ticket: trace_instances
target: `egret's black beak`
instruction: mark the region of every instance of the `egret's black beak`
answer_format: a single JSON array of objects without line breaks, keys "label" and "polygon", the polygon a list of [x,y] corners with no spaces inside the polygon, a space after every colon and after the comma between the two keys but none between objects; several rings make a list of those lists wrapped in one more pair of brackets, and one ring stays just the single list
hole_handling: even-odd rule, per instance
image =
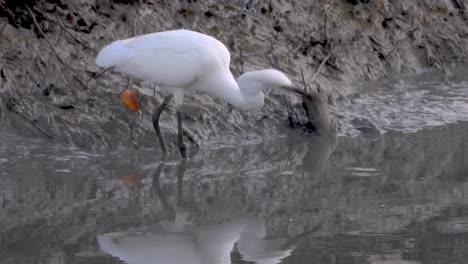
[{"label": "egret's black beak", "polygon": [[311,96],[301,89],[297,87],[293,86],[281,86],[281,87],[283,90],[293,92],[300,95],[305,97],[310,98]]}]

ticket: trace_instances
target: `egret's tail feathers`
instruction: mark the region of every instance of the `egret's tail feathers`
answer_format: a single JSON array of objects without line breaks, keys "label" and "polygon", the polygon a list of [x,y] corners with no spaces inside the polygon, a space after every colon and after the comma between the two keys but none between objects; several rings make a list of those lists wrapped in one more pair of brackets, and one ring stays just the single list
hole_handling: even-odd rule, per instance
[{"label": "egret's tail feathers", "polygon": [[98,54],[95,63],[100,67],[107,68],[120,65],[119,64],[124,62],[130,58],[132,53],[132,50],[126,47],[122,41],[116,41],[104,47]]}]

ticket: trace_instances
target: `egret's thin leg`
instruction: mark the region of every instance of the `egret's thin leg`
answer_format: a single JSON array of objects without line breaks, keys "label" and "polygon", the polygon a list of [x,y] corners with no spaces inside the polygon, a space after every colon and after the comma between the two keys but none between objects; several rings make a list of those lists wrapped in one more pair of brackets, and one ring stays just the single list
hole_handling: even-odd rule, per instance
[{"label": "egret's thin leg", "polygon": [[167,153],[167,149],[159,127],[159,121],[161,114],[171,99],[173,95],[172,94],[167,96],[166,96],[160,106],[157,108],[152,117],[153,126],[157,135],[161,147],[164,157]]},{"label": "egret's thin leg", "polygon": [[164,169],[166,159],[164,155],[161,161],[156,170],[153,176],[152,185],[153,194],[156,194],[161,202],[163,206],[163,207],[167,212],[171,218],[174,218],[176,213],[175,214],[176,211],[174,207],[169,204],[168,200],[164,192],[162,191],[160,183],[160,177]]},{"label": "egret's thin leg", "polygon": [[182,112],[178,111],[177,112],[178,130],[178,144],[182,157],[185,158],[187,157],[186,152],[186,147],[183,141],[183,136],[182,117]]},{"label": "egret's thin leg", "polygon": [[177,171],[178,182],[177,185],[177,205],[180,209],[183,205],[183,180],[186,169],[187,161],[186,159],[183,159]]}]

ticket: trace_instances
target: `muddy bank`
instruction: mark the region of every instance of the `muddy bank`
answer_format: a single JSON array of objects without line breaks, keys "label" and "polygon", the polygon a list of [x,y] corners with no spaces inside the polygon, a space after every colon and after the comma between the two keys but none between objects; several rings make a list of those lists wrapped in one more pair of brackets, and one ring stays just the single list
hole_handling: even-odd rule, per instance
[{"label": "muddy bank", "polygon": [[[3,126],[25,135],[39,136],[84,147],[157,146],[150,119],[151,112],[162,100],[162,94],[157,92],[153,98],[153,86],[147,83],[134,83],[148,94],[142,97],[143,118],[122,107],[117,99],[119,91],[127,83],[125,78],[114,73],[107,73],[93,81],[100,70],[93,63],[99,49],[110,41],[144,33],[179,28],[186,28],[210,34],[218,38],[228,46],[232,54],[232,70],[236,76],[243,71],[271,67],[283,70],[300,85],[302,71],[306,82],[311,78],[331,46],[331,56],[316,81],[327,94],[341,134],[345,134],[355,126],[346,107],[347,96],[355,91],[351,83],[357,80],[372,80],[377,78],[444,68],[467,61],[468,35],[466,5],[460,0],[368,1],[330,0],[327,5],[320,1],[270,1],[266,3],[259,1],[125,1],[85,0],[69,2],[59,0],[37,1],[21,1],[5,0],[0,3],[0,53],[0,116]],[[264,109],[253,112],[229,112],[225,103],[202,95],[187,95],[185,126],[202,145],[206,142],[231,142],[260,140],[264,137],[275,137],[288,129],[287,112],[283,102],[283,95],[277,92],[269,92]],[[173,106],[162,118],[162,129],[169,144],[174,142],[176,125]],[[288,97],[299,111],[301,98]],[[309,84],[309,89],[315,89],[315,84]]]}]

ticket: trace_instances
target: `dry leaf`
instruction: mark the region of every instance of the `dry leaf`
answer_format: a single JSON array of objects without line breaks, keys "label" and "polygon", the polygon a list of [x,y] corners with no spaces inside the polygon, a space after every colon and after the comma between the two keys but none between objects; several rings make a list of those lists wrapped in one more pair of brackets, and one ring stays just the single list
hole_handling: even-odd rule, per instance
[{"label": "dry leaf", "polygon": [[134,111],[138,111],[139,107],[139,100],[138,91],[135,89],[124,89],[121,93],[120,95],[120,99],[123,104],[125,105],[130,109]]}]

